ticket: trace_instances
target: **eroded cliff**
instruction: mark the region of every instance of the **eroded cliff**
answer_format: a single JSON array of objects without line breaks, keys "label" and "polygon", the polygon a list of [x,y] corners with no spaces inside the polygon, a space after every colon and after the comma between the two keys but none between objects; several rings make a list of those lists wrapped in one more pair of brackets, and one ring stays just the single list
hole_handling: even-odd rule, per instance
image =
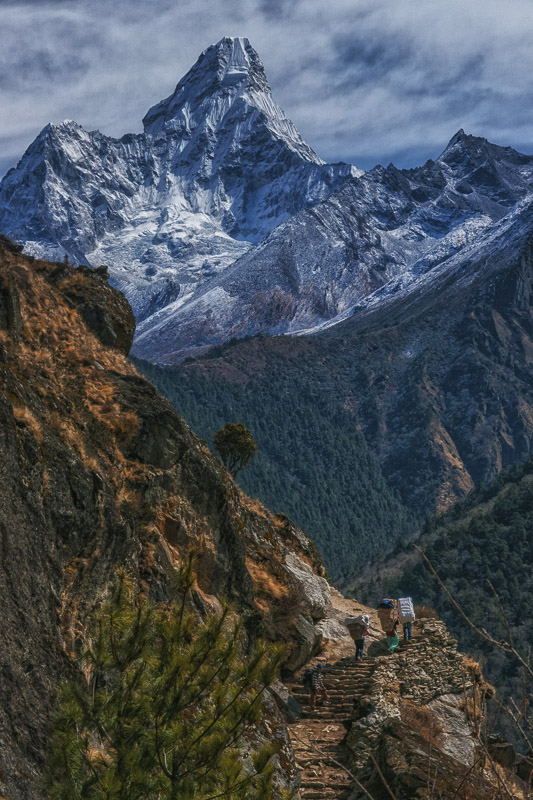
[{"label": "eroded cliff", "polygon": [[[0,785],[9,800],[40,797],[39,782],[47,746],[47,728],[57,682],[77,669],[75,652],[86,635],[91,615],[102,599],[117,567],[125,568],[135,577],[139,590],[157,599],[169,598],[169,581],[185,554],[194,546],[199,552],[194,600],[200,612],[217,607],[220,597],[235,602],[251,640],[259,633],[287,643],[289,666],[298,667],[318,648],[321,635],[313,623],[324,615],[330,594],[326,581],[316,574],[320,567],[313,544],[288,519],[274,515],[244,496],[203,442],[196,437],[168,403],[126,360],[135,327],[131,310],[122,295],[109,287],[104,269],[94,270],[35,260],[21,254],[20,249],[4,239],[0,242],[0,448],[2,459],[0,490],[0,583],[2,598],[0,681]],[[290,762],[285,771],[290,781]]]}]

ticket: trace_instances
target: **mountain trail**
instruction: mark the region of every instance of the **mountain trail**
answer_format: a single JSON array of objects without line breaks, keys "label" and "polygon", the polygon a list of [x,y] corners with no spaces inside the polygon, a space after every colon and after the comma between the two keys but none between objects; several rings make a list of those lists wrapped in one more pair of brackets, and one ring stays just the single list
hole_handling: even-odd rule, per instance
[{"label": "mountain trail", "polygon": [[[302,715],[298,720],[288,725],[289,732],[297,766],[301,773],[300,800],[346,800],[353,791],[353,779],[350,772],[348,754],[345,744],[345,737],[354,718],[354,711],[370,702],[375,691],[374,672],[383,662],[394,657],[389,654],[376,610],[345,597],[335,589],[331,588],[332,606],[328,614],[330,618],[342,619],[350,615],[369,614],[371,622],[365,645],[365,654],[362,661],[355,662],[355,647],[351,638],[335,639],[326,639],[320,655],[312,659],[305,667],[313,667],[320,662],[324,664],[324,681],[328,694],[328,702],[321,705],[317,702],[317,710],[311,710],[309,704],[309,691],[302,685],[300,677],[287,687],[302,708]],[[422,644],[420,632],[414,627],[412,643],[403,642],[400,631],[399,653],[412,649],[417,651]]]},{"label": "mountain trail", "polygon": [[353,658],[345,658],[328,667],[324,679],[330,700],[313,711],[308,707],[307,690],[301,685],[295,684],[291,690],[293,695],[304,707],[302,718],[288,727],[297,764],[301,771],[300,797],[304,800],[314,798],[318,800],[341,799],[349,793],[351,781],[349,774],[343,767],[346,758],[343,742],[355,703],[367,694],[376,665],[377,658],[365,658],[357,663]]},{"label": "mountain trail", "polygon": [[370,694],[374,671],[384,656],[378,655],[367,656],[368,649],[385,653],[377,643],[384,639],[376,611],[343,596],[333,588],[331,616],[339,618],[366,613],[371,617],[370,632],[366,639],[365,655],[362,661],[355,662],[353,641],[349,638],[337,640],[327,640],[323,651],[306,666],[313,666],[317,663],[325,663],[324,682],[328,692],[329,702],[317,706],[316,710],[310,710],[308,692],[299,679],[288,687],[291,693],[303,708],[302,717],[288,726],[297,765],[301,772],[300,796],[302,800],[342,800],[350,794],[352,781],[347,766],[347,756],[344,739],[353,717],[354,708]]}]

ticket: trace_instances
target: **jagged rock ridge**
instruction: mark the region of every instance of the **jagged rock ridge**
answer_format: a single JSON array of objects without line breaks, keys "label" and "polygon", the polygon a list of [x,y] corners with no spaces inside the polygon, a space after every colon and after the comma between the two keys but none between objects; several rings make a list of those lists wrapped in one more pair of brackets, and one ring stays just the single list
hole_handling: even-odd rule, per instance
[{"label": "jagged rock ridge", "polygon": [[347,164],[326,165],[301,138],[294,126],[274,101],[259,56],[245,38],[226,38],[206,49],[172,94],[149,110],[144,119],[144,133],[115,139],[85,130],[73,121],[47,126],[32,143],[15,169],[8,172],[0,187],[0,232],[25,245],[26,253],[61,259],[65,252],[75,261],[92,265],[109,264],[113,283],[125,292],[139,320],[178,298],[182,303],[199,283],[217,273],[292,214],[325,198],[350,175],[360,172]]},{"label": "jagged rock ridge", "polygon": [[370,306],[378,306],[426,275],[428,287],[437,269],[444,270],[452,259],[460,259],[466,272],[473,256],[489,250],[491,238],[506,228],[508,219],[519,210],[526,230],[529,221],[523,205],[533,192],[533,158],[460,131],[455,135],[439,158],[413,170],[399,170],[393,165],[375,168],[361,176],[351,178],[325,201],[290,218],[226,270],[198,288],[188,300],[171,304],[138,326],[135,352],[143,358],[171,363],[206,346],[233,338],[260,333],[297,334],[318,332]]}]

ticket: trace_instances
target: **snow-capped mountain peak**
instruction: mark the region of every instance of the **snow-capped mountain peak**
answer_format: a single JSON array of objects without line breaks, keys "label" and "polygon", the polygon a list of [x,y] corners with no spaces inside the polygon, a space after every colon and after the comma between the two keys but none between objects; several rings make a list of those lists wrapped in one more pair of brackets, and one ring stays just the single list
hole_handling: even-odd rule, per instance
[{"label": "snow-capped mountain peak", "polygon": [[144,133],[127,135],[117,140],[95,131],[88,132],[72,120],[46,127],[0,184],[0,231],[19,242],[33,255],[62,259],[66,252],[72,260],[96,265],[107,262],[114,283],[126,293],[139,320],[171,302],[185,299],[196,287],[226,267],[290,216],[325,199],[350,176],[361,172],[349,164],[325,164],[306,143],[273,98],[261,60],[246,38],[226,38],[206,49],[168,97],[150,108],[144,119]]},{"label": "snow-capped mountain peak", "polygon": [[275,136],[281,139],[304,160],[319,164],[324,163],[303,140],[297,130],[273,99],[262,62],[246,37],[233,38],[227,37],[203,51],[196,63],[178,84],[172,94],[149,110],[143,120],[145,132],[156,137],[170,137],[190,138],[196,130],[207,131],[212,135],[225,129],[237,127],[231,122],[238,121],[239,132],[245,135],[248,126],[257,124],[257,114],[261,115],[262,121]]}]

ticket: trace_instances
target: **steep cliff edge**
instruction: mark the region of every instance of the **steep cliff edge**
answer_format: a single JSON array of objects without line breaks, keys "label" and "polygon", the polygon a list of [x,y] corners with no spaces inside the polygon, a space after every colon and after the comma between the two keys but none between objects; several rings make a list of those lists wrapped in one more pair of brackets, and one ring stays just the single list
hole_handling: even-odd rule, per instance
[{"label": "steep cliff edge", "polygon": [[20,249],[3,238],[0,242],[0,450],[2,458],[0,489],[0,586],[2,597],[0,680],[0,787],[9,800],[40,797],[38,786],[47,744],[47,726],[58,681],[76,670],[75,649],[84,637],[91,614],[101,601],[116,568],[125,567],[135,576],[139,589],[159,600],[169,596],[169,580],[190,546],[200,550],[194,599],[199,610],[216,607],[223,596],[236,604],[251,638],[259,633],[288,642],[287,665],[298,668],[319,646],[321,635],[314,622],[324,616],[330,598],[327,582],[316,574],[320,566],[313,545],[299,529],[245,497],[203,443],[149,383],[138,375],[126,357],[135,327],[131,310],[122,296],[108,286],[104,270],[75,269],[66,264],[34,260],[21,254]]}]

